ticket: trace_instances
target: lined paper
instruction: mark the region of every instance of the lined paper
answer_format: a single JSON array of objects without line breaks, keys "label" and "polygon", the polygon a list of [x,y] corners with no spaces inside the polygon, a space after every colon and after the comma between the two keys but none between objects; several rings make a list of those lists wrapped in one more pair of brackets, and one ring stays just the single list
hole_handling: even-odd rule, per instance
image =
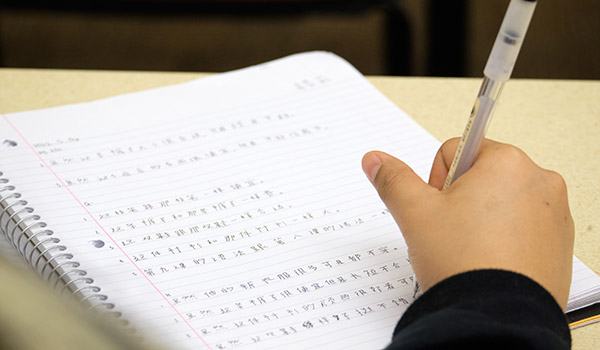
[{"label": "lined paper", "polygon": [[411,301],[414,281],[402,236],[360,168],[361,155],[374,148],[401,156],[425,178],[439,143],[379,93],[357,71],[336,56],[325,53],[310,53],[186,84],[82,104],[4,116],[2,135],[19,143],[8,153],[2,152],[2,164],[11,164],[7,174],[48,224],[109,300],[142,334],[158,335],[161,341],[175,348],[303,348],[312,347],[345,348],[384,347],[396,322]]},{"label": "lined paper", "polygon": [[1,169],[72,254],[110,304],[142,334],[178,349],[231,349],[382,348],[390,341],[393,328],[412,299],[414,280],[402,235],[361,169],[360,161],[365,152],[376,148],[398,156],[425,179],[440,143],[376,90],[349,64],[329,52],[303,54],[189,83],[87,103],[3,116],[0,126],[1,137],[16,144],[0,152]]},{"label": "lined paper", "polygon": [[598,302],[598,294],[600,291],[600,277],[591,270],[582,262],[577,257],[573,257],[573,274],[568,303],[566,310],[568,312],[580,309],[593,303]]}]

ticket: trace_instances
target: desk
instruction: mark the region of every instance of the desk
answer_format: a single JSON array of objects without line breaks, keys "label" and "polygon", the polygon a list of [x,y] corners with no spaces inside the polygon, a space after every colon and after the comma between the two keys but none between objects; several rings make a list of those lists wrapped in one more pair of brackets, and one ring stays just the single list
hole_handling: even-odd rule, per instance
[{"label": "desk", "polygon": [[[600,169],[600,81],[522,80],[512,80],[507,83],[488,134],[490,138],[514,144],[521,148],[542,167],[555,170],[562,174],[568,184],[570,204],[576,227],[575,254],[596,273],[600,273],[600,182],[598,176]],[[42,108],[92,100],[186,81],[207,75],[197,73],[116,72],[0,69],[0,114]],[[369,77],[373,84],[438,139],[444,140],[461,134],[480,84],[480,79],[440,78]],[[600,348],[600,322],[573,331],[573,349],[591,349]]]}]

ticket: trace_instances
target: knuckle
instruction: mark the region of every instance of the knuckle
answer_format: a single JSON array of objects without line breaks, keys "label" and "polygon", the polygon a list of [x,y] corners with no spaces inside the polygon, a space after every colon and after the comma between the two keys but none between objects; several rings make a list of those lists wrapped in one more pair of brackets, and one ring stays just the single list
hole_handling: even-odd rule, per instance
[{"label": "knuckle", "polygon": [[512,145],[506,144],[500,144],[497,146],[501,156],[506,159],[513,162],[521,162],[526,161],[531,162],[530,158],[528,157],[526,153],[519,148]]},{"label": "knuckle", "polygon": [[496,155],[493,160],[509,174],[518,177],[526,177],[531,175],[541,169],[541,168],[532,161],[524,151],[514,146],[506,144],[498,144],[495,148]]},{"label": "knuckle", "polygon": [[546,170],[547,174],[547,176],[552,187],[559,195],[566,195],[567,193],[567,186],[566,182],[562,176],[558,173],[554,171],[550,170]]}]

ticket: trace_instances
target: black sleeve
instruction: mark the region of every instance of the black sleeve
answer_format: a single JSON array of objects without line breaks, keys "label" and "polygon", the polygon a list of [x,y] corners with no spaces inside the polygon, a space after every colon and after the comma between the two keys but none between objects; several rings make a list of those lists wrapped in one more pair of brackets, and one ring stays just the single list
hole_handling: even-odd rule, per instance
[{"label": "black sleeve", "polygon": [[543,349],[549,350],[571,349],[571,336],[564,313],[551,295],[541,286],[527,277],[516,273],[499,270],[477,270],[456,275],[439,283],[427,291],[410,306],[399,321],[393,335],[393,340],[386,350],[415,349]]}]

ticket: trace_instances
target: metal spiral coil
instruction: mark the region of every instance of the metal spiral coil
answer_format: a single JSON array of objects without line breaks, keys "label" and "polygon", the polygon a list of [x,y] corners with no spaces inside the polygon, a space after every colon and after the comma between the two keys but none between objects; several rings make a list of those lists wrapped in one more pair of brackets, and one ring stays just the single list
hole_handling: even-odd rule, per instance
[{"label": "metal spiral coil", "polygon": [[[64,251],[68,248],[61,244],[59,238],[53,236],[54,232],[47,228],[47,224],[34,211],[16,190],[15,186],[9,184],[9,181],[0,170],[0,230],[12,245],[29,264],[35,270],[56,289],[63,293],[69,291],[80,299],[78,303],[86,305],[90,309],[102,308],[106,310],[111,310],[115,307],[113,303],[107,302],[108,297],[101,293],[101,288],[94,285],[94,279],[86,276],[87,272],[79,268],[81,264],[74,260],[74,255]],[[122,316],[119,312],[108,311],[118,317]],[[64,285],[59,288],[60,281]]]}]

